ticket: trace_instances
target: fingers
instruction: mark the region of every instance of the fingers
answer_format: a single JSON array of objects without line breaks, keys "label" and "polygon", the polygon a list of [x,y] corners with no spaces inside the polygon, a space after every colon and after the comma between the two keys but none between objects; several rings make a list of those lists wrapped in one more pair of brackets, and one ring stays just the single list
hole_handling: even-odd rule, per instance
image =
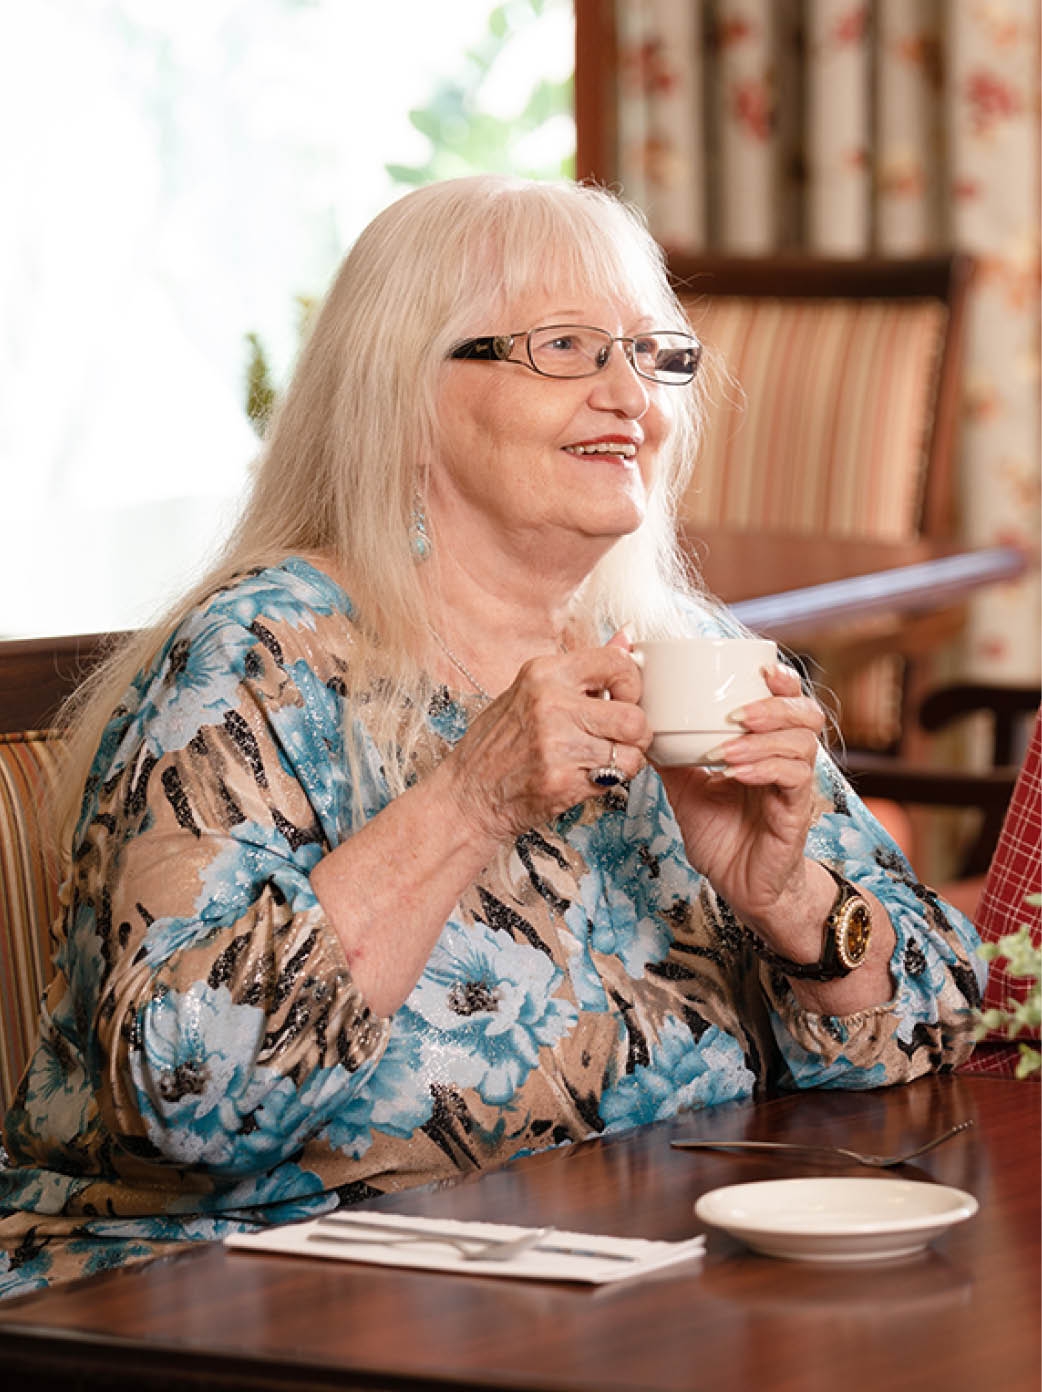
[{"label": "fingers", "polygon": [[723,774],[751,785],[775,784],[781,787],[799,787],[807,780],[816,760],[820,735],[825,723],[824,713],[815,701],[804,694],[798,673],[780,666],[765,671],[765,678],[773,696],[750,704],[732,714],[732,719],[742,726],[745,733],[722,743],[713,753],[713,761],[724,764]]},{"label": "fingers", "polygon": [[773,788],[796,790],[802,789],[808,781],[813,768],[813,762],[795,757],[773,755],[758,757],[752,754],[742,754],[742,762],[727,764],[720,772],[721,777],[739,782],[748,786],[769,786]]},{"label": "fingers", "polygon": [[[523,665],[511,686],[477,716],[450,756],[459,799],[475,822],[495,837],[514,835],[606,790],[609,784],[631,780],[644,765],[643,751],[652,739],[645,715],[636,703],[641,688],[640,671],[623,646],[615,645],[530,660]],[[597,769],[603,771],[599,782],[590,778]]]},{"label": "fingers", "polygon": [[625,647],[616,644],[576,651],[561,657],[536,659],[523,665],[514,686],[542,706],[552,707],[571,720],[577,731],[586,737],[591,759],[597,760],[606,740],[642,752],[649,745],[652,735],[645,716],[638,704],[642,688],[641,672]]},{"label": "fingers", "polygon": [[639,700],[643,684],[640,670],[630,653],[629,640],[624,630],[620,630],[602,647],[577,650],[564,659],[586,690],[596,694],[607,690],[614,701],[635,703]]},{"label": "fingers", "polygon": [[824,728],[825,716],[817,702],[804,693],[799,675],[792,669],[780,665],[765,670],[764,675],[772,696],[749,704],[732,713],[731,718],[748,732],[755,733],[788,728],[810,730],[816,738]]},{"label": "fingers", "polygon": [[[637,746],[608,741],[605,747],[607,756],[590,765],[587,773],[593,776],[598,770],[609,769],[616,771],[620,780],[628,782],[638,774],[645,765],[646,760],[642,749]],[[592,781],[596,787],[600,781],[592,776]]]}]

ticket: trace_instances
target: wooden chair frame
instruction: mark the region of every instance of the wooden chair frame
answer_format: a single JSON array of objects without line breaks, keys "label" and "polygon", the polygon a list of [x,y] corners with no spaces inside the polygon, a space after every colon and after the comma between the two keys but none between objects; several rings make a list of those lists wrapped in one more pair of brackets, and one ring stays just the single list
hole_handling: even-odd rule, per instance
[{"label": "wooden chair frame", "polygon": [[903,301],[929,298],[946,306],[947,326],[939,363],[931,430],[925,449],[924,489],[918,526],[921,535],[937,541],[954,540],[957,519],[954,504],[954,446],[959,418],[968,293],[974,276],[974,259],[963,254],[902,258],[839,259],[814,256],[779,255],[750,257],[700,255],[675,249],[668,252],[669,273],[675,286],[689,295],[723,295],[754,299],[821,299],[825,301]]},{"label": "wooden chair frame", "polygon": [[61,706],[122,635],[105,633],[0,641],[0,734],[50,729]]},{"label": "wooden chair frame", "polygon": [[936,541],[952,541],[956,531],[954,445],[959,421],[962,365],[965,346],[968,296],[975,270],[974,258],[962,253],[931,257],[853,259],[785,254],[756,257],[714,256],[673,249],[667,252],[671,281],[686,294],[743,298],[854,301],[936,300],[947,309],[947,327],[938,368],[931,427],[925,451],[923,495],[918,523],[919,534]]},{"label": "wooden chair frame", "polygon": [[957,873],[961,879],[986,875],[1008,808],[1023,756],[1022,741],[1042,697],[1037,686],[997,686],[967,682],[938,687],[922,701],[916,714],[918,728],[933,734],[946,730],[965,718],[985,712],[990,718],[990,767],[977,771],[922,766],[901,760],[855,752],[843,759],[845,772],[861,797],[890,799],[910,806],[977,810],[981,815],[979,824],[962,853]]}]

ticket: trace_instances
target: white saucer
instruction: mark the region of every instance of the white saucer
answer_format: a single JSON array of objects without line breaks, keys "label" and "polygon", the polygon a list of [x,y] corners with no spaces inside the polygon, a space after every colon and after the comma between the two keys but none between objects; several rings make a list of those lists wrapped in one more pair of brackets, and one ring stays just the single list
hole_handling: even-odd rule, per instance
[{"label": "white saucer", "polygon": [[917,1253],[949,1226],[972,1217],[978,1210],[977,1200],[967,1192],[935,1184],[883,1178],[800,1178],[738,1184],[714,1190],[700,1197],[694,1211],[702,1221],[725,1230],[759,1252],[786,1259],[834,1263],[889,1259]]}]

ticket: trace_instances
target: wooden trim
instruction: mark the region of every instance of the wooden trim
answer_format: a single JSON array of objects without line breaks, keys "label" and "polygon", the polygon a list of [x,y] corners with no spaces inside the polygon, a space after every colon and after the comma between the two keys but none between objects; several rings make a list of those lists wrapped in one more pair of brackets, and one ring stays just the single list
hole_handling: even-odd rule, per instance
[{"label": "wooden trim", "polygon": [[977,773],[970,773],[903,764],[884,756],[875,761],[865,754],[843,760],[843,769],[861,797],[880,797],[914,805],[965,807],[1004,814],[1010,800],[1018,773],[1017,765],[1002,766]]},{"label": "wooden trim", "polygon": [[780,253],[754,257],[702,254],[676,248],[666,248],[670,279],[684,292],[747,297],[872,299],[935,298],[949,304],[956,295],[962,300],[973,269],[972,257],[947,255],[912,257],[823,257],[807,253]]},{"label": "wooden trim", "polygon": [[967,254],[955,254],[949,258],[949,280],[947,298],[949,320],[941,360],[939,364],[933,426],[927,457],[925,485],[922,503],[921,529],[925,534],[935,536],[951,535],[956,531],[955,443],[961,418],[964,389],[963,368],[967,328],[969,295],[976,270],[976,261]]},{"label": "wooden trim", "polygon": [[579,180],[587,179],[606,184],[614,181],[617,175],[616,135],[617,43],[613,0],[574,0],[575,32],[575,67],[576,175]]},{"label": "wooden trim", "polygon": [[12,733],[24,730],[49,728],[62,704],[123,635],[97,633],[90,634],[0,642],[0,733]]},{"label": "wooden trim", "polygon": [[925,730],[935,732],[980,711],[987,711],[992,719],[992,761],[996,764],[1017,764],[1022,760],[1030,730],[1029,717],[1033,717],[1042,702],[1042,694],[1037,683],[1023,686],[995,685],[976,682],[949,683],[924,697],[917,711],[918,724]]}]

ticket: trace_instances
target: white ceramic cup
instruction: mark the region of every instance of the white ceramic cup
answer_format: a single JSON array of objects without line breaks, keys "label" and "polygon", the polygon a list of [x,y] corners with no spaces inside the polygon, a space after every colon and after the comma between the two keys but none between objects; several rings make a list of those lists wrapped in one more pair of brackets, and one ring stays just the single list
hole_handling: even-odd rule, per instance
[{"label": "white ceramic cup", "polygon": [[635,642],[631,653],[643,672],[643,692],[640,703],[655,734],[647,755],[652,762],[662,765],[707,765],[706,757],[715,747],[742,732],[729,715],[750,702],[771,696],[762,671],[777,663],[777,650],[774,641],[751,638],[691,638]]}]

